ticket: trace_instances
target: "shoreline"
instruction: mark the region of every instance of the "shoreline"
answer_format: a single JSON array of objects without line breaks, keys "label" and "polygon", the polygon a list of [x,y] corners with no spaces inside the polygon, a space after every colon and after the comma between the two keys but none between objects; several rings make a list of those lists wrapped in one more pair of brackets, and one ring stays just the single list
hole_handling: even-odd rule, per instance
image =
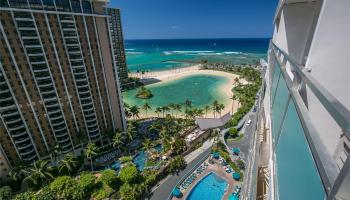
[{"label": "shoreline", "polygon": [[[211,75],[225,77],[228,81],[226,84],[219,88],[220,92],[225,95],[225,102],[218,102],[224,104],[225,106],[224,110],[221,112],[221,116],[225,115],[225,114],[230,112],[232,115],[231,111],[236,112],[238,108],[238,100],[233,101],[230,99],[233,94],[232,89],[234,86],[236,76],[239,78],[239,76],[231,73],[220,71],[206,69],[204,70],[200,69],[202,64],[197,64],[192,66],[175,69],[159,71],[147,72],[142,75],[142,80],[139,80],[146,85],[153,85],[165,83],[169,81],[175,80],[190,76],[197,75]],[[156,117],[159,115],[153,111],[149,111],[147,117]],[[129,77],[134,77],[141,78],[139,73],[129,73]],[[140,118],[145,118],[146,116],[145,111],[140,108]],[[215,117],[210,109],[206,117],[209,118]],[[240,82],[245,82],[245,80],[240,79]],[[179,113],[175,112],[179,115],[184,112]]]}]

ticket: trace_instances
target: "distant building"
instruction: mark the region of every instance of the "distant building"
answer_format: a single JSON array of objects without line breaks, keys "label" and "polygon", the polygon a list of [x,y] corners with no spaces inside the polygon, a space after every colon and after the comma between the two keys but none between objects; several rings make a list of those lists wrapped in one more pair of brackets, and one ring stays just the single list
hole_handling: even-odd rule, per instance
[{"label": "distant building", "polygon": [[122,49],[111,49],[112,44],[111,32],[108,27],[111,20],[110,16],[105,14],[105,8],[108,2],[99,0],[50,0],[46,1],[28,0],[23,1],[13,0],[2,0],[0,4],[0,117],[2,124],[0,128],[0,143],[7,160],[12,164],[18,159],[25,160],[31,162],[38,159],[48,157],[50,150],[57,144],[61,147],[62,153],[73,152],[81,147],[81,143],[93,142],[102,147],[110,141],[104,133],[118,129],[122,130],[126,128],[121,92],[118,77],[114,72],[115,66],[114,56]]},{"label": "distant building", "polygon": [[112,40],[112,44],[114,56],[115,68],[114,70],[116,70],[119,76],[120,83],[122,88],[124,84],[125,84],[128,78],[128,70],[126,60],[124,44],[124,40],[123,36],[122,27],[121,21],[120,10],[116,8],[106,8],[106,14],[112,17],[109,21],[109,27],[111,35]]}]

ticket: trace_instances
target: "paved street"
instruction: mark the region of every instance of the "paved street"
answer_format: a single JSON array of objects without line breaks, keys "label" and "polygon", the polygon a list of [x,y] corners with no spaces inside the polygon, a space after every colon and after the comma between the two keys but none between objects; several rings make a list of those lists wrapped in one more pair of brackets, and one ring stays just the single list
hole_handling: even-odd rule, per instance
[{"label": "paved street", "polygon": [[153,200],[167,200],[169,196],[173,189],[181,178],[185,176],[189,171],[193,169],[198,162],[203,159],[210,154],[211,149],[210,148],[208,149],[199,155],[189,163],[187,165],[185,169],[181,171],[178,175],[172,175],[168,176],[166,180],[160,184],[160,185],[153,193],[150,199]]},{"label": "paved street", "polygon": [[252,147],[253,138],[256,127],[257,116],[255,112],[252,112],[248,114],[247,120],[251,119],[251,124],[243,129],[242,131],[244,134],[245,135],[244,138],[239,141],[227,141],[227,144],[230,149],[234,147],[238,147],[241,151],[244,156],[244,161],[247,162],[247,158],[249,154],[249,152]]}]

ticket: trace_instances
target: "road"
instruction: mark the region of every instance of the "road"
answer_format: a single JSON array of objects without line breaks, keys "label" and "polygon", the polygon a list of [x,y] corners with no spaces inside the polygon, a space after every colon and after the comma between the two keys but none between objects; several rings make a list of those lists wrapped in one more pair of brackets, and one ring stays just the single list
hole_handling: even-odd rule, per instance
[{"label": "road", "polygon": [[187,165],[185,169],[183,170],[178,174],[168,176],[164,182],[162,182],[160,186],[153,192],[151,198],[150,196],[150,200],[167,200],[174,187],[175,187],[179,180],[180,180],[190,172],[196,165],[200,161],[210,154],[211,150],[210,148],[199,154],[199,155],[189,163]]}]

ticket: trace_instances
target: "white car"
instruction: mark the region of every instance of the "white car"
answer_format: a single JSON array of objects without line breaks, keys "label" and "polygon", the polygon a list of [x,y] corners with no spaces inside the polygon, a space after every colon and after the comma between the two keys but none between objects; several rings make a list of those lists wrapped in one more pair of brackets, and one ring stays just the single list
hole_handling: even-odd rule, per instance
[{"label": "white car", "polygon": [[246,124],[246,126],[249,126],[251,123],[251,119],[249,119]]}]

